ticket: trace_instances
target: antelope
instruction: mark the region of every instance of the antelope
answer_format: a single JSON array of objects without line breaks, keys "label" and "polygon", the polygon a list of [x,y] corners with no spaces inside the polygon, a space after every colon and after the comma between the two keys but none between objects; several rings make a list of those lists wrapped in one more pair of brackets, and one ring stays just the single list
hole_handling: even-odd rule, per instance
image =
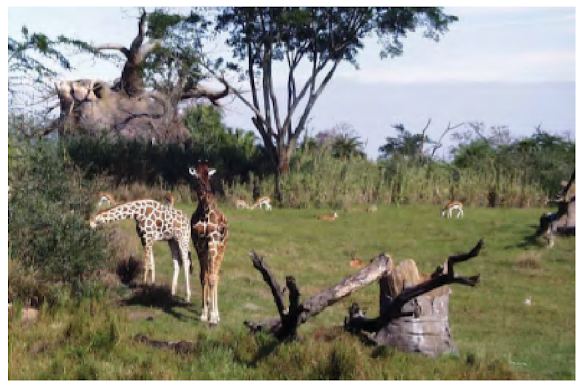
[{"label": "antelope", "polygon": [[366,212],[371,213],[376,213],[377,211],[377,206],[378,205],[374,204],[372,205],[366,209]]},{"label": "antelope", "polygon": [[318,219],[323,220],[331,221],[335,220],[338,216],[337,212],[333,212],[335,213],[331,215],[329,214],[320,215],[319,214]]},{"label": "antelope", "polygon": [[364,266],[364,262],[362,260],[353,257],[350,261],[350,266],[354,268],[361,268]]},{"label": "antelope", "polygon": [[235,202],[236,208],[239,209],[250,209],[250,208],[246,201],[242,199],[237,199]]},{"label": "antelope", "polygon": [[97,206],[99,209],[103,204],[107,203],[111,206],[117,205],[116,204],[116,202],[112,194],[107,192],[99,192],[98,196],[100,197]]},{"label": "antelope", "polygon": [[254,202],[251,208],[252,209],[259,207],[260,210],[264,205],[266,210],[272,210],[272,208],[271,203],[270,205],[271,200],[269,196],[261,196]]},{"label": "antelope", "polygon": [[446,216],[451,219],[453,210],[456,209],[458,210],[457,218],[463,217],[463,203],[460,201],[451,201],[446,204],[444,208],[441,212],[441,216],[445,218],[445,213],[448,212]]},{"label": "antelope", "polygon": [[172,194],[168,192],[166,193],[165,193],[163,198],[164,202],[168,207],[168,208],[173,209],[175,200]]}]

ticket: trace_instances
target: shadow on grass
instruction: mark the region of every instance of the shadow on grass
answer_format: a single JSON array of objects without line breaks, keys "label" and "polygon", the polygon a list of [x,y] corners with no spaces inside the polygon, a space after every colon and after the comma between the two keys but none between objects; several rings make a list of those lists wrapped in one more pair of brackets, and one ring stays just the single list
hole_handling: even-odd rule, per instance
[{"label": "shadow on grass", "polygon": [[188,317],[176,311],[175,308],[179,308],[188,309],[197,316],[199,312],[192,303],[188,303],[182,300],[178,300],[172,296],[170,288],[165,285],[153,285],[141,284],[134,286],[132,295],[127,299],[121,301],[121,305],[126,306],[134,306],[155,307],[181,321],[190,320],[198,320],[198,317]]},{"label": "shadow on grass", "polygon": [[543,246],[543,243],[541,242],[540,235],[538,232],[539,226],[537,225],[529,225],[529,227],[533,229],[533,234],[524,237],[522,241],[516,244],[504,247],[505,250],[520,248],[526,249],[532,247],[536,247],[538,248]]}]

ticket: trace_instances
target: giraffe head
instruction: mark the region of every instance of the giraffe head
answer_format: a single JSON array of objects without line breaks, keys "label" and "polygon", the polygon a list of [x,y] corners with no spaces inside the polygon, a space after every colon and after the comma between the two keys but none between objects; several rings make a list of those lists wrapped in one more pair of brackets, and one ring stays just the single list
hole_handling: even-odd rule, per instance
[{"label": "giraffe head", "polygon": [[208,163],[204,162],[199,162],[197,166],[189,168],[189,173],[195,178],[197,185],[196,189],[198,198],[200,200],[206,200],[209,195],[212,196],[212,190],[210,184],[210,178],[216,171],[216,169],[210,168],[208,167]]}]

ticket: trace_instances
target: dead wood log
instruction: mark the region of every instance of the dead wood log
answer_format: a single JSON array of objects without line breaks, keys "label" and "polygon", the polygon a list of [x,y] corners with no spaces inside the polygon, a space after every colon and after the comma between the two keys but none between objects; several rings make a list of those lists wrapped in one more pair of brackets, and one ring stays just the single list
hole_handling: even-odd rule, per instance
[{"label": "dead wood log", "polygon": [[310,298],[304,302],[300,303],[300,292],[293,276],[286,276],[286,284],[289,294],[290,306],[286,311],[283,306],[282,290],[280,290],[276,280],[271,273],[264,259],[251,250],[250,254],[254,267],[260,271],[264,279],[270,288],[279,313],[279,317],[256,323],[247,321],[243,322],[252,332],[265,331],[273,334],[280,340],[294,340],[297,336],[297,328],[311,317],[315,316],[329,306],[334,304],[354,292],[370,284],[375,282],[392,269],[393,265],[392,258],[383,254],[374,259],[369,265],[358,272],[344,279],[338,284],[323,291]]},{"label": "dead wood log", "polygon": [[[404,288],[397,295],[391,281],[396,279],[389,275],[385,276],[379,281],[380,291],[380,309],[378,318],[367,318],[357,304],[353,303],[349,310],[349,314],[345,321],[345,329],[350,332],[358,334],[372,344],[384,346],[394,346],[404,351],[415,352],[420,352],[430,356],[435,356],[445,352],[456,352],[449,326],[448,310],[450,290],[448,284],[460,284],[468,286],[475,286],[479,281],[479,275],[469,277],[456,275],[454,271],[454,264],[466,261],[478,255],[483,246],[483,240],[480,240],[472,250],[465,254],[449,257],[444,266],[439,266],[430,276],[428,280],[417,283],[413,280],[405,280],[403,284]],[[399,273],[400,264],[391,274],[395,275]],[[419,281],[419,276],[413,263],[414,269]]]}]

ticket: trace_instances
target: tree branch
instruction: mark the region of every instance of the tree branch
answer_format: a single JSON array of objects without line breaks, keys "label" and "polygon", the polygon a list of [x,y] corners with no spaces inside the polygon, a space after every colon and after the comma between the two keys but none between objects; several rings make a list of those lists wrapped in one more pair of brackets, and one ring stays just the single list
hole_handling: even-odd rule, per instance
[{"label": "tree branch", "polygon": [[[334,304],[358,290],[376,281],[384,275],[390,273],[393,267],[392,257],[383,254],[376,258],[366,267],[354,274],[344,279],[338,284],[319,293],[302,303],[299,303],[299,291],[292,276],[286,277],[286,285],[289,290],[290,304],[288,313],[280,313],[280,318],[273,318],[256,324],[245,320],[244,325],[253,332],[262,331],[270,332],[281,340],[293,339],[296,335],[297,328],[311,317],[315,316],[329,306]],[[272,290],[277,307],[281,300],[280,291],[272,286],[275,281],[270,272],[260,269],[264,279]]]}]

